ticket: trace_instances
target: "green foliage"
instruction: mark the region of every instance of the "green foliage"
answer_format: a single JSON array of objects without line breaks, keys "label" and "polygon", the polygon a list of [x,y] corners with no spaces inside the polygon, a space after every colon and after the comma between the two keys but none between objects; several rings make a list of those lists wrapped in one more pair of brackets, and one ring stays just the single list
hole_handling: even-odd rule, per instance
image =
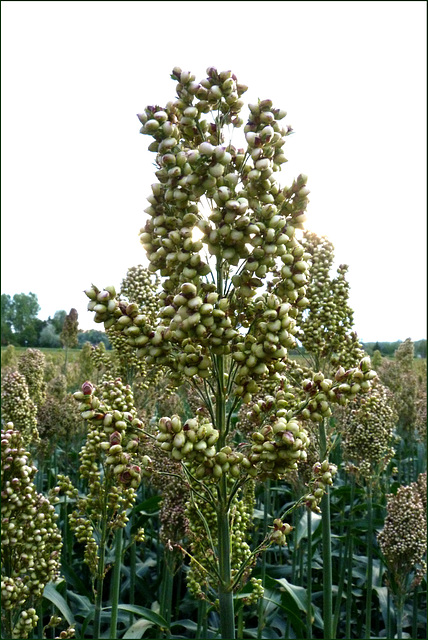
[{"label": "green foliage", "polygon": [[91,329],[92,330],[80,331],[78,335],[78,344],[80,348],[87,342],[95,346],[102,342],[107,349],[111,349],[111,345],[108,337],[106,333],[102,331]]},{"label": "green foliage", "polygon": [[40,347],[57,348],[61,347],[61,342],[60,337],[53,323],[48,322],[48,324],[44,327],[40,333],[39,342]]},{"label": "green foliage", "polygon": [[43,326],[43,322],[37,318],[40,308],[36,294],[30,292],[29,294],[20,293],[13,296],[13,298],[6,294],[2,294],[2,344],[12,343],[25,346],[37,346],[38,336]]}]

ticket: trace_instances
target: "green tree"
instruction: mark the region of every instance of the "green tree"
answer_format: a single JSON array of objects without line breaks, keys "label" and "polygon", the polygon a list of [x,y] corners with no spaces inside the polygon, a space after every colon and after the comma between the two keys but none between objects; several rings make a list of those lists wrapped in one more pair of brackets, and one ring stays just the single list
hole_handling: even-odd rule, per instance
[{"label": "green tree", "polygon": [[29,294],[20,293],[13,296],[13,298],[6,294],[2,294],[2,343],[6,344],[5,340],[13,341],[15,343],[24,346],[37,346],[38,336],[43,326],[43,322],[37,318],[40,308],[36,294],[30,292]]},{"label": "green tree", "polygon": [[378,352],[382,353],[381,348],[381,347],[378,341],[377,340],[373,347],[373,354],[376,351],[380,351]]},{"label": "green tree", "polygon": [[10,295],[6,294],[1,294],[1,344],[4,345],[12,344],[14,340],[13,331],[13,303]]},{"label": "green tree", "polygon": [[61,347],[61,342],[60,337],[55,328],[52,322],[48,322],[42,330],[40,334],[39,341],[39,346],[44,347],[53,348],[57,348]]},{"label": "green tree", "polygon": [[55,312],[54,316],[51,320],[49,317],[49,319],[51,323],[54,327],[56,332],[59,334],[61,333],[63,328],[65,319],[67,315],[66,311],[64,310],[60,310]]},{"label": "green tree", "polygon": [[78,343],[79,347],[83,347],[84,343],[88,342],[95,346],[102,342],[107,349],[111,349],[111,345],[109,341],[108,337],[106,333],[98,330],[79,331],[78,338]]}]

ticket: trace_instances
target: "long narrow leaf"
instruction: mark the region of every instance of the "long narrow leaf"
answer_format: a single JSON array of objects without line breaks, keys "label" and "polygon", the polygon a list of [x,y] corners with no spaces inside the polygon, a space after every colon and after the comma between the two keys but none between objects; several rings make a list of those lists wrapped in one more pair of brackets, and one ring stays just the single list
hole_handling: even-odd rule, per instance
[{"label": "long narrow leaf", "polygon": [[48,583],[44,589],[43,596],[48,600],[54,604],[66,619],[70,626],[75,625],[74,617],[72,612],[63,596],[56,590],[53,583]]},{"label": "long narrow leaf", "polygon": [[[126,611],[140,616],[144,619],[149,621],[163,628],[168,629],[168,625],[166,621],[162,616],[147,608],[141,606],[135,605],[127,605],[119,604],[118,609],[122,611]],[[107,611],[111,609],[111,607],[105,607],[102,611]]]},{"label": "long narrow leaf", "polygon": [[125,633],[122,637],[125,640],[136,639],[140,639],[148,628],[152,627],[154,623],[148,620],[141,618],[134,623]]}]

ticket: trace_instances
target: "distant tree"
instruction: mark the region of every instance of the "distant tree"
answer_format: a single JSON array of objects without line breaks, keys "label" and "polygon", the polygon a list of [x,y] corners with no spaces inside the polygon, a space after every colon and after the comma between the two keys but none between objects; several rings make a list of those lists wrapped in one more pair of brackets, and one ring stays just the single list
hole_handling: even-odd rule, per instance
[{"label": "distant tree", "polygon": [[111,345],[109,341],[108,337],[106,333],[98,330],[89,330],[80,332],[78,336],[78,342],[79,346],[83,347],[86,342],[88,342],[95,346],[99,344],[99,343],[103,343],[107,349],[111,349]]},{"label": "distant tree", "polygon": [[30,292],[29,294],[20,293],[13,296],[13,298],[6,294],[2,294],[2,343],[7,344],[6,340],[24,346],[37,346],[38,336],[42,327],[42,321],[37,318],[40,308],[36,294]]},{"label": "distant tree", "polygon": [[67,314],[65,310],[60,310],[55,312],[54,316],[50,321],[53,326],[54,326],[55,330],[58,334],[58,335],[61,334],[66,316],[67,316]]},{"label": "distant tree", "polygon": [[414,343],[414,345],[415,355],[420,357],[423,358],[427,358],[427,341],[425,338]]},{"label": "distant tree", "polygon": [[42,330],[40,334],[39,341],[39,346],[43,347],[52,348],[57,348],[61,347],[61,342],[60,337],[55,328],[52,322],[49,322]]},{"label": "distant tree", "polygon": [[4,345],[12,344],[14,342],[13,329],[13,303],[10,295],[6,294],[1,294],[1,344]]},{"label": "distant tree", "polygon": [[382,353],[381,347],[378,341],[377,340],[373,347],[373,354],[376,351],[380,351],[378,352]]}]

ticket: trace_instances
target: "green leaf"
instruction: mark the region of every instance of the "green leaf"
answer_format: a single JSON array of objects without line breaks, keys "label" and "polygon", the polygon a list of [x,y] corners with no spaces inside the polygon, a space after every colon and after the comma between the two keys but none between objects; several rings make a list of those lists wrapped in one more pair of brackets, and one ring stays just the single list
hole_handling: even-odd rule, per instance
[{"label": "green leaf", "polygon": [[300,610],[306,613],[307,609],[307,594],[306,590],[302,587],[294,585],[288,582],[286,578],[280,578],[275,580],[289,593],[296,604]]},{"label": "green leaf", "polygon": [[140,503],[134,506],[130,513],[134,513],[143,512],[144,515],[152,515],[156,514],[159,510],[159,504],[161,500],[161,495],[157,495],[151,497]]},{"label": "green leaf", "polygon": [[62,573],[66,580],[68,585],[73,586],[78,593],[87,596],[88,598],[92,597],[91,591],[83,581],[76,573],[73,568],[69,565],[65,559],[62,560],[61,569]]},{"label": "green leaf", "polygon": [[[302,539],[308,537],[307,515],[305,511],[301,517],[299,521],[297,526],[296,537],[295,543],[297,547]],[[311,517],[311,530],[313,535],[318,528],[322,520],[321,515],[312,512]]]},{"label": "green leaf", "polygon": [[[149,609],[141,606],[135,605],[125,605],[121,604],[117,606],[119,610],[124,611],[138,615],[154,624],[166,629],[168,628],[168,624],[164,618],[160,615]],[[111,607],[107,607],[103,608],[104,612],[112,608]]]},{"label": "green leaf", "polygon": [[[385,626],[387,625],[388,605],[388,588],[385,586],[377,586],[373,585],[373,588],[376,592],[378,596],[380,609]],[[393,603],[391,597],[390,608],[390,612],[391,620],[395,619],[394,618],[394,608]]]},{"label": "green leaf", "polygon": [[[305,588],[289,583],[286,578],[280,578],[275,580],[275,582],[279,583],[297,606],[300,611],[307,613],[307,591]],[[318,608],[311,604],[312,610],[316,624],[319,628],[323,628],[323,621]],[[299,619],[301,623],[300,617]]]},{"label": "green leaf", "polygon": [[154,623],[148,620],[144,619],[139,619],[128,629],[122,637],[124,639],[140,639],[148,628],[152,627]]},{"label": "green leaf", "polygon": [[43,596],[48,600],[54,604],[61,613],[66,619],[70,626],[75,625],[74,617],[72,612],[63,596],[57,591],[53,583],[49,582],[44,589]]}]

